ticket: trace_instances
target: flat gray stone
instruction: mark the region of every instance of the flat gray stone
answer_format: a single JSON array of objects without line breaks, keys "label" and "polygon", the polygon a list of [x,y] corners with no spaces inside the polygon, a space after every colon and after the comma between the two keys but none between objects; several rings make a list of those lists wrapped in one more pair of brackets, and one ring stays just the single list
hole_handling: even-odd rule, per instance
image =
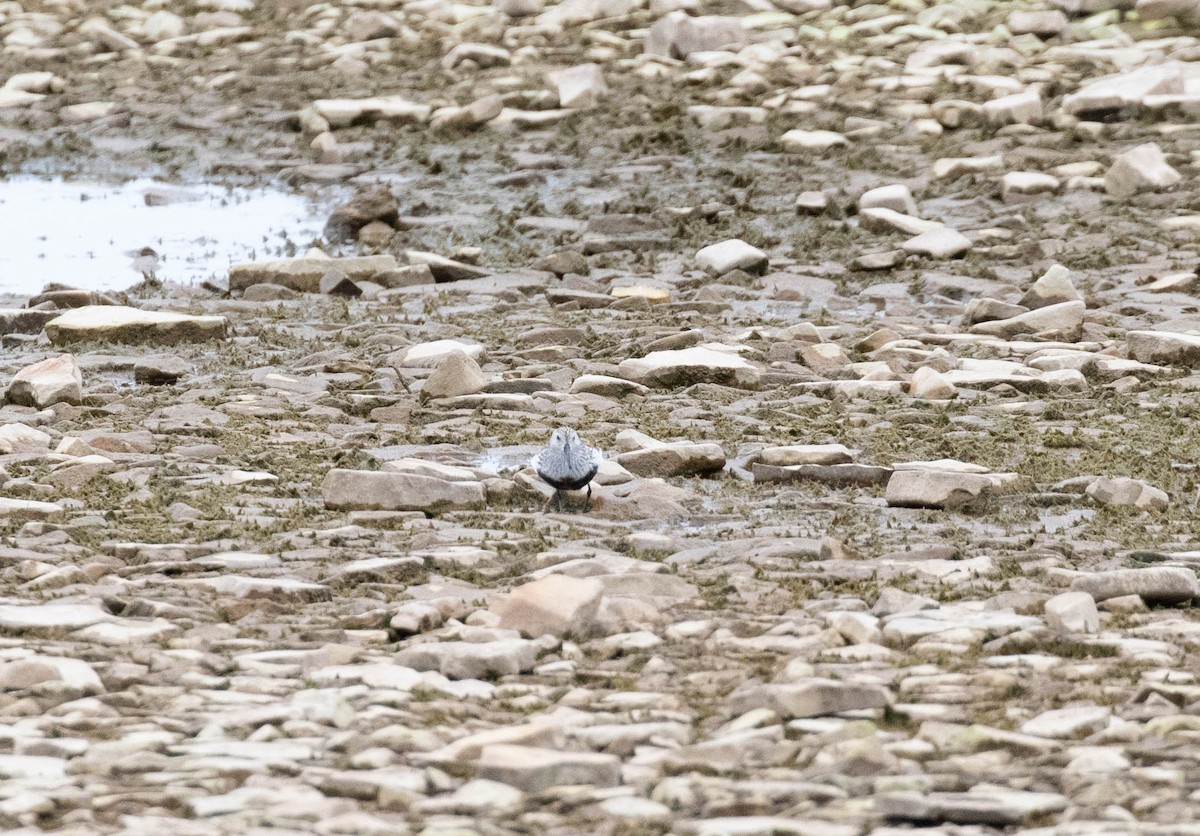
[{"label": "flat gray stone", "polygon": [[885,494],[888,505],[899,507],[950,508],[958,507],[977,499],[993,485],[993,480],[986,476],[976,474],[933,470],[896,470],[889,479]]},{"label": "flat gray stone", "polygon": [[627,379],[652,388],[676,388],[704,382],[754,389],[758,384],[761,374],[758,368],[736,353],[716,350],[700,346],[678,350],[654,351],[641,358],[627,359],[619,364],[618,373]]},{"label": "flat gray stone", "polygon": [[1178,605],[1200,596],[1200,584],[1193,569],[1181,567],[1150,567],[1139,569],[1124,569],[1093,573],[1076,578],[1072,583],[1073,590],[1089,593],[1096,602],[1129,595],[1139,595],[1148,604]]},{"label": "flat gray stone", "polygon": [[54,604],[19,605],[0,605],[0,630],[15,632],[30,630],[78,629],[103,621],[115,620],[115,616],[93,604],[77,603],[58,603]]},{"label": "flat gray stone", "polygon": [[396,664],[422,671],[436,671],[450,679],[484,679],[490,677],[509,676],[532,670],[537,654],[536,645],[530,640],[516,638],[484,642],[449,641],[445,642],[426,642],[410,646],[399,651],[395,657]]},{"label": "flat gray stone", "polygon": [[398,266],[395,257],[390,255],[375,255],[341,258],[298,258],[236,264],[229,268],[229,286],[231,290],[244,290],[256,284],[272,284],[307,293],[319,293],[322,276],[333,270],[351,281],[370,279],[376,273],[395,270]]},{"label": "flat gray stone", "polygon": [[749,683],[730,694],[730,709],[737,714],[757,708],[769,708],[781,716],[795,718],[813,717],[865,709],[879,709],[891,705],[891,695],[887,690],[877,685],[859,684],[823,678],[810,678],[797,683]]},{"label": "flat gray stone", "polygon": [[322,483],[322,493],[326,507],[332,510],[367,510],[440,512],[454,510],[482,509],[486,503],[483,483],[474,481],[452,481],[411,473],[334,469],[329,472]]},{"label": "flat gray stone", "polygon": [[617,786],[620,782],[620,760],[616,755],[585,752],[576,752],[508,744],[484,746],[477,764],[476,777],[509,785],[529,793],[541,792],[557,786],[584,785],[599,787]]}]

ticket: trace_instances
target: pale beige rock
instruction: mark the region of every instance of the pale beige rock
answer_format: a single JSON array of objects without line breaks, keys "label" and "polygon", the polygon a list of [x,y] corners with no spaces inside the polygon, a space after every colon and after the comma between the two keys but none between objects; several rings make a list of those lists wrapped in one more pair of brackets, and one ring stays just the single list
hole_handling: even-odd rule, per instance
[{"label": "pale beige rock", "polygon": [[885,493],[886,502],[891,506],[910,507],[953,508],[976,499],[993,486],[993,480],[983,475],[931,470],[895,470],[888,482]]},{"label": "pale beige rock", "polygon": [[820,465],[832,465],[848,463],[854,460],[851,451],[842,444],[825,444],[823,445],[794,445],[764,448],[756,456],[757,460],[765,464],[773,466]]},{"label": "pale beige rock", "polygon": [[611,787],[620,783],[620,760],[615,755],[584,752],[573,752],[514,745],[498,744],[484,747],[477,764],[477,777],[513,786],[525,792],[541,792],[557,786],[572,785],[588,785],[598,787]]},{"label": "pale beige rock", "polygon": [[10,382],[6,395],[8,402],[39,408],[44,408],[56,403],[79,404],[82,396],[82,373],[72,354],[62,354],[39,362],[21,369]]},{"label": "pale beige rock", "polygon": [[1065,14],[1058,9],[1039,11],[1012,11],[1007,18],[1007,26],[1014,35],[1032,34],[1049,37],[1061,34],[1068,27],[1068,20]]},{"label": "pale beige rock", "polygon": [[229,323],[225,317],[210,315],[197,316],[111,305],[91,305],[66,311],[46,324],[45,331],[53,344],[62,345],[86,341],[166,345],[223,339],[229,334]]},{"label": "pale beige rock", "polygon": [[1108,194],[1118,198],[1127,198],[1144,191],[1157,191],[1169,188],[1177,184],[1182,180],[1182,176],[1167,163],[1160,147],[1155,143],[1147,143],[1124,152],[1117,156],[1105,176],[1104,182],[1105,190]]},{"label": "pale beige rock", "polygon": [[617,463],[630,472],[643,477],[671,477],[701,475],[718,471],[724,467],[726,458],[721,446],[715,443],[699,443],[683,441],[652,446],[645,449],[622,453],[617,458]]},{"label": "pale beige rock", "polygon": [[1167,508],[1170,503],[1168,495],[1163,491],[1141,481],[1126,477],[1096,479],[1086,489],[1087,494],[1100,504],[1116,506],[1131,506],[1139,510],[1159,510]]},{"label": "pale beige rock", "polygon": [[439,364],[448,356],[456,352],[460,352],[472,360],[476,360],[483,355],[483,346],[449,339],[413,345],[402,351],[398,361],[398,366],[419,368],[424,367],[435,367]]},{"label": "pale beige rock", "polygon": [[1001,125],[1012,124],[1036,124],[1043,119],[1043,104],[1040,96],[1036,91],[1030,90],[990,100],[983,104],[983,112],[988,122]]},{"label": "pale beige rock", "polygon": [[698,264],[713,274],[719,276],[736,269],[752,272],[762,272],[767,268],[768,259],[764,252],[740,239],[732,239],[707,246],[697,252],[696,259]]},{"label": "pale beige rock", "polygon": [[479,509],[485,505],[484,487],[481,482],[449,481],[415,474],[333,469],[326,476],[321,487],[325,505],[332,510],[407,510],[434,513],[450,510]]},{"label": "pale beige rock", "polygon": [[601,67],[593,62],[552,73],[549,79],[557,88],[560,108],[586,109],[595,107],[609,91]]},{"label": "pale beige rock", "polygon": [[1051,195],[1059,190],[1061,183],[1058,178],[1048,174],[1037,172],[1018,171],[1005,174],[1001,181],[1001,195],[1005,203],[1012,204],[1024,203],[1036,199],[1040,196]]},{"label": "pale beige rock", "polygon": [[1200,335],[1153,331],[1130,331],[1125,334],[1128,352],[1131,357],[1139,362],[1163,365],[1180,365],[1192,367],[1200,365]]},{"label": "pale beige rock", "polygon": [[973,244],[965,235],[949,227],[939,227],[922,233],[904,242],[901,246],[904,251],[911,254],[923,255],[935,258],[950,258],[961,255],[971,249]]},{"label": "pale beige rock", "polygon": [[675,388],[702,382],[711,382],[753,389],[758,383],[761,374],[757,367],[736,353],[697,346],[689,349],[654,351],[642,358],[628,359],[619,364],[618,373],[634,382],[653,388]]},{"label": "pale beige rock", "polygon": [[645,38],[645,52],[650,55],[683,59],[696,52],[707,52],[725,49],[737,49],[748,42],[748,34],[737,17],[710,16],[692,17],[681,11],[673,11],[658,19],[651,27]]},{"label": "pale beige rock", "polygon": [[1044,606],[1044,615],[1047,625],[1052,629],[1063,632],[1096,633],[1100,628],[1100,620],[1095,601],[1089,593],[1079,591],[1062,593],[1047,600]]},{"label": "pale beige rock", "polygon": [[919,214],[917,205],[909,188],[903,184],[892,184],[871,189],[863,193],[858,200],[858,206],[861,214],[863,209],[878,208],[884,208],[915,217]]},{"label": "pale beige rock", "polygon": [[1023,723],[1020,728],[1021,733],[1042,737],[1067,739],[1085,736],[1098,731],[1108,726],[1112,713],[1108,706],[1078,705],[1047,711]]},{"label": "pale beige rock", "polygon": [[244,290],[254,285],[264,283],[277,285],[307,293],[319,292],[322,277],[332,270],[341,274],[352,281],[367,280],[374,274],[397,269],[397,261],[393,255],[372,255],[331,259],[327,257],[306,257],[268,261],[258,261],[235,264],[229,268],[229,283],[231,290]]},{"label": "pale beige rock", "polygon": [[940,372],[930,366],[922,366],[913,373],[909,381],[908,394],[913,397],[935,400],[948,400],[954,398],[958,393],[957,388]]},{"label": "pale beige rock", "polygon": [[585,637],[593,631],[603,592],[603,586],[594,580],[553,574],[533,582],[516,587],[493,611],[500,616],[500,628],[517,630],[526,637],[534,638],[543,635]]},{"label": "pale beige rock", "polygon": [[1076,578],[1072,583],[1072,589],[1088,593],[1098,602],[1113,598],[1138,595],[1148,604],[1178,605],[1200,595],[1200,584],[1195,573],[1190,568],[1176,567],[1149,567],[1140,569],[1124,569],[1090,573]]},{"label": "pale beige rock", "polygon": [[857,684],[810,676],[794,683],[776,684],[749,683],[730,694],[730,708],[738,713],[761,707],[770,708],[781,716],[798,718],[822,716],[863,709],[883,708],[891,704],[891,696],[887,690],[876,685]]},{"label": "pale beige rock", "polygon": [[1072,282],[1070,271],[1061,265],[1054,264],[1030,287],[1018,304],[1029,309],[1036,309],[1066,302],[1078,301],[1083,298]]},{"label": "pale beige rock", "polygon": [[1022,335],[1040,335],[1066,341],[1076,341],[1081,337],[1085,305],[1081,300],[1053,304],[1006,319],[983,322],[972,325],[969,329],[971,333],[991,335],[1004,339],[1010,339]]},{"label": "pale beige rock", "polygon": [[36,428],[17,423],[0,425],[0,453],[19,453],[43,451],[48,449],[52,439],[50,435]]},{"label": "pale beige rock", "polygon": [[1181,62],[1170,61],[1159,64],[1146,66],[1113,76],[1102,77],[1084,85],[1077,91],[1064,96],[1062,106],[1068,114],[1085,114],[1095,111],[1113,110],[1132,104],[1139,103],[1147,96],[1155,94],[1180,93],[1185,91],[1185,65]]},{"label": "pale beige rock", "polygon": [[785,153],[797,154],[818,151],[825,151],[835,147],[850,145],[850,141],[843,135],[832,131],[824,130],[811,131],[800,129],[794,129],[784,133],[780,138],[780,146]]},{"label": "pale beige rock", "polygon": [[477,393],[483,390],[488,381],[476,361],[460,350],[455,349],[441,359],[434,372],[425,382],[421,390],[423,395],[429,398],[444,398]]},{"label": "pale beige rock", "polygon": [[585,393],[599,395],[606,397],[620,398],[632,395],[648,395],[651,390],[647,387],[629,380],[602,375],[586,374],[580,376],[573,381],[569,390],[571,394],[578,394]]}]

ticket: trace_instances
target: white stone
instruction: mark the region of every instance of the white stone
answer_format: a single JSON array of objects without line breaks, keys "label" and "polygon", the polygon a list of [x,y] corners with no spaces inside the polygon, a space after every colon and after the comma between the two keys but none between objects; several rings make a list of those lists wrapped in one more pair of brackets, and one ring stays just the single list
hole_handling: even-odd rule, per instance
[{"label": "white stone", "polygon": [[957,396],[958,392],[954,384],[941,373],[932,367],[922,366],[913,373],[909,381],[908,394],[913,397],[931,400],[948,400]]},{"label": "white stone", "polygon": [[780,138],[781,149],[786,153],[800,153],[816,150],[826,150],[839,146],[848,146],[851,142],[843,135],[829,130],[819,130],[811,131],[800,129],[793,129],[783,134]]},{"label": "white stone", "polygon": [[1004,170],[1004,161],[1001,155],[994,156],[961,158],[942,158],[935,161],[932,167],[932,176],[936,179],[949,179],[968,174],[1000,171]]},{"label": "white stone", "polygon": [[684,60],[693,53],[740,48],[748,42],[748,36],[739,18],[730,16],[691,16],[682,11],[675,10],[659,18],[645,35],[644,46],[646,54]]},{"label": "white stone", "polygon": [[871,614],[857,612],[832,612],[825,615],[830,627],[836,630],[851,644],[878,644],[882,642],[882,632],[879,626],[879,619]]},{"label": "white stone", "polygon": [[943,229],[944,225],[934,221],[921,219],[912,215],[904,213],[888,207],[877,206],[861,209],[859,215],[860,226],[866,230],[884,232],[896,230],[912,235],[919,235],[926,232]]},{"label": "white stone", "polygon": [[0,496],[0,519],[42,519],[53,514],[62,512],[64,508],[58,504],[34,500],[14,499]]},{"label": "white stone", "polygon": [[757,460],[767,465],[776,466],[817,465],[833,465],[853,462],[853,456],[849,448],[841,444],[821,444],[819,445],[794,445],[764,448],[757,455]]},{"label": "white stone", "polygon": [[508,676],[531,670],[535,662],[538,647],[530,640],[516,638],[481,642],[454,641],[432,642],[410,645],[395,655],[396,663],[421,671],[436,671],[450,679],[482,679],[492,676]]},{"label": "white stone", "polygon": [[633,358],[623,361],[618,368],[618,373],[630,380],[647,386],[661,388],[690,385],[697,382],[714,382],[750,388],[756,387],[761,374],[755,366],[736,353],[697,346],[689,349],[656,351],[641,358]]},{"label": "white stone", "polygon": [[1127,198],[1144,191],[1156,191],[1172,187],[1182,181],[1182,176],[1167,163],[1159,146],[1155,143],[1144,143],[1117,156],[1105,176],[1105,191],[1110,195],[1120,198]]},{"label": "white stone", "polygon": [[56,604],[16,605],[0,605],[0,630],[24,630],[75,629],[84,627],[103,621],[114,620],[114,616],[94,604],[72,603]]},{"label": "white stone", "polygon": [[557,86],[560,108],[585,109],[596,106],[601,98],[609,92],[602,69],[596,63],[589,63],[562,70],[551,74],[550,81]]},{"label": "white stone", "polygon": [[1055,264],[1050,267],[1031,287],[1018,303],[1022,306],[1031,309],[1043,308],[1050,305],[1081,300],[1082,296],[1075,287],[1070,277],[1070,271],[1061,265]]},{"label": "white stone", "polygon": [[44,451],[48,449],[51,441],[51,436],[42,431],[24,424],[13,423],[0,426],[0,453],[18,453]]},{"label": "white stone", "polygon": [[477,764],[476,777],[500,782],[517,788],[525,792],[541,792],[556,786],[571,785],[590,785],[598,787],[617,786],[620,782],[620,760],[615,755],[584,752],[574,752],[515,745],[499,744],[484,747]]},{"label": "white stone", "polygon": [[110,305],[91,305],[68,310],[46,324],[45,330],[52,343],[59,344],[87,341],[171,345],[179,343],[204,341],[224,338],[228,332],[228,320],[222,316],[197,316],[161,311],[151,311],[130,307]]},{"label": "white stone", "polygon": [[1111,711],[1108,707],[1092,705],[1080,705],[1047,711],[1021,724],[1020,731],[1025,734],[1055,739],[1069,739],[1084,736],[1101,730],[1107,726],[1111,718]]},{"label": "white stone", "polygon": [[970,327],[970,333],[990,335],[1009,340],[1022,334],[1051,336],[1056,339],[1076,341],[1080,338],[1086,307],[1084,301],[1070,301],[1050,305],[1005,319],[978,323]]},{"label": "white stone", "polygon": [[1051,175],[1038,172],[1031,172],[1019,171],[1005,174],[1001,182],[1001,194],[1006,202],[1011,203],[1024,201],[1030,196],[1055,193],[1061,185],[1059,179]]},{"label": "white stone", "polygon": [[455,349],[440,359],[434,372],[427,378],[421,391],[423,396],[431,398],[446,398],[478,393],[487,385],[487,379],[476,361],[461,350]]},{"label": "white stone", "polygon": [[1035,91],[1030,90],[993,99],[983,104],[983,111],[988,122],[1001,125],[1012,124],[1035,124],[1041,121],[1043,116],[1043,105],[1040,95]]},{"label": "white stone", "polygon": [[40,409],[61,402],[78,405],[82,396],[82,375],[78,365],[71,354],[63,354],[39,362],[21,369],[10,382],[6,397],[10,402],[35,407]]},{"label": "white stone", "polygon": [[954,507],[970,502],[994,485],[993,480],[984,475],[941,471],[898,470],[892,473],[884,493],[888,505],[903,507],[931,507],[935,508]]},{"label": "white stone", "polygon": [[165,10],[159,10],[149,15],[142,24],[142,30],[147,39],[154,42],[182,36],[186,31],[186,23],[180,16]]},{"label": "white stone", "polygon": [[1124,73],[1097,79],[1085,85],[1076,92],[1063,97],[1063,108],[1067,113],[1078,114],[1094,111],[1112,110],[1140,102],[1150,94],[1185,93],[1186,66],[1181,62],[1169,61],[1161,64],[1146,66]]},{"label": "white stone", "polygon": [[603,585],[592,579],[571,577],[559,574],[551,574],[543,578],[517,587],[493,611],[500,615],[499,628],[516,630],[526,637],[535,638],[544,634],[585,637],[593,631],[603,592]]},{"label": "white stone", "polygon": [[768,261],[767,255],[761,250],[740,239],[731,239],[707,246],[697,252],[696,259],[699,265],[711,273],[719,276],[736,269],[754,272],[761,272],[766,268]]},{"label": "white stone", "polygon": [[1091,595],[1085,592],[1066,592],[1055,596],[1046,601],[1044,608],[1044,614],[1047,626],[1063,632],[1084,633],[1094,633],[1099,631],[1100,621],[1095,601]]},{"label": "white stone", "polygon": [[461,352],[471,359],[476,361],[483,353],[483,346],[450,339],[446,339],[413,345],[407,348],[402,355],[398,365],[402,367],[427,367],[436,366],[446,357],[456,351]]},{"label": "white stone", "polygon": [[1131,506],[1139,510],[1160,510],[1169,507],[1169,496],[1162,490],[1138,480],[1127,477],[1099,478],[1086,488],[1086,494],[1101,504],[1113,506]]},{"label": "white stone", "polygon": [[971,249],[972,243],[965,235],[949,227],[943,227],[928,231],[904,242],[901,246],[904,251],[914,254],[924,255],[934,258],[950,258],[961,255]]},{"label": "white stone", "polygon": [[360,99],[340,99],[318,100],[312,103],[315,111],[327,121],[332,128],[344,127],[359,119],[375,120],[382,119],[399,123],[422,123],[428,121],[432,111],[431,106],[412,102],[400,96],[385,96]]},{"label": "white stone", "polygon": [[892,184],[871,189],[861,195],[858,202],[859,211],[872,208],[885,208],[910,216],[915,216],[919,215],[917,205],[909,188],[903,184]]}]

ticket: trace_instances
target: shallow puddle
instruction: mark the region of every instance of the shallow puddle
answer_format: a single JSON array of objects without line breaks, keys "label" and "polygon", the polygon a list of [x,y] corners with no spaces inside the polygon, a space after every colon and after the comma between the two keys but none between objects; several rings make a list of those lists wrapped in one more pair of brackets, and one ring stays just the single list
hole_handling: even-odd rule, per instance
[{"label": "shallow puddle", "polygon": [[303,251],[319,238],[333,196],[326,190],[319,201],[315,197],[264,189],[242,189],[206,184],[179,186],[141,179],[121,184],[19,178],[0,182],[0,229],[4,233],[0,251],[0,294],[31,295],[51,281],[92,290],[121,290],[141,281],[141,273],[134,268],[132,255],[144,247],[151,247],[161,256],[157,274],[161,280],[188,285],[211,279],[224,281],[230,263],[290,256]]}]

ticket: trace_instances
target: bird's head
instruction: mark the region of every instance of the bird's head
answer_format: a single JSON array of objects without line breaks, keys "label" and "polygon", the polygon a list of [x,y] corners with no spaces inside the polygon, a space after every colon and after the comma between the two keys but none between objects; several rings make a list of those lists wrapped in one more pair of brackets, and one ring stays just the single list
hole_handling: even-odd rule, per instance
[{"label": "bird's head", "polygon": [[574,447],[580,445],[580,440],[576,432],[569,428],[561,427],[554,430],[550,439],[549,446],[559,449],[566,449],[570,447]]}]

